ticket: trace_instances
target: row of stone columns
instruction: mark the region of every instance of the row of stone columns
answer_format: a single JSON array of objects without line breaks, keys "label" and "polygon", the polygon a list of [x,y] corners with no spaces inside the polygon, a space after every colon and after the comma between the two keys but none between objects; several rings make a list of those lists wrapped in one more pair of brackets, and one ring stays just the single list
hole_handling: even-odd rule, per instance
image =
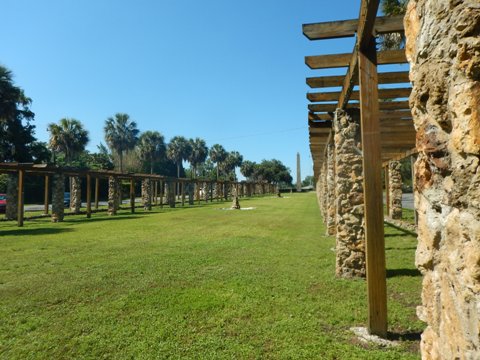
[{"label": "row of stone columns", "polygon": [[[163,199],[171,208],[176,206],[176,197],[175,184],[180,183],[182,207],[188,197],[188,204],[193,205],[195,200],[200,201],[200,185],[203,185],[203,197],[205,201],[213,201],[216,197],[218,201],[223,199],[227,200],[235,194],[239,196],[252,196],[256,194],[265,194],[267,190],[272,194],[275,189],[274,185],[250,183],[240,183],[236,185],[224,182],[192,182],[168,180],[160,181],[160,194],[157,191],[158,183],[151,178],[143,178],[141,185],[141,195],[143,208],[148,211],[152,209],[153,198],[156,206],[158,195],[160,195],[160,207],[163,206]],[[51,218],[53,223],[63,221],[64,213],[65,175],[61,172],[46,176],[45,207],[45,214],[48,214],[48,189],[51,175],[52,198],[52,211]],[[19,209],[19,173],[9,173],[7,187],[7,196],[6,219],[19,221],[19,225],[23,225],[23,206]],[[108,214],[115,216],[122,203],[122,195],[120,179],[116,176],[108,176]],[[69,178],[70,198],[70,212],[79,215],[81,208],[81,177],[74,176]],[[134,212],[135,206],[134,179],[130,179],[130,203],[131,211]],[[98,208],[99,179],[97,178],[95,184],[95,208]],[[90,217],[90,207],[87,203],[87,217]],[[90,187],[91,175],[87,175],[87,182]],[[90,198],[90,192],[87,192],[87,198]],[[232,188],[238,185],[238,190]],[[22,182],[24,172],[22,169]]]},{"label": "row of stone columns", "polygon": [[[321,169],[320,177],[317,181],[317,194],[320,207],[326,226],[327,235],[336,235],[336,275],[340,277],[366,277],[365,246],[364,196],[363,185],[363,169],[361,143],[360,114],[358,109],[351,109],[345,110],[337,109],[334,115],[333,124],[333,141],[327,145],[326,153],[327,157]],[[386,176],[387,206],[390,216],[394,219],[402,219],[402,181],[399,161],[393,161],[389,163]]]}]

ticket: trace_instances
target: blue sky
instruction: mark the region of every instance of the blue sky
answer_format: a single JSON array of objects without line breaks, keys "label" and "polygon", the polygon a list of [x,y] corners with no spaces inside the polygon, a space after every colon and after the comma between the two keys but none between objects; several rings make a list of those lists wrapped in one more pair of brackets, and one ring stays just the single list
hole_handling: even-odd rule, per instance
[{"label": "blue sky", "polygon": [[[139,0],[135,1],[113,0],[5,0],[2,5],[2,30],[0,34],[0,63],[13,71],[15,81],[33,101],[32,109],[35,113],[36,136],[42,141],[48,141],[47,124],[65,117],[72,117],[82,121],[89,132],[91,140],[87,148],[94,151],[103,138],[103,126],[106,118],[118,112],[126,112],[136,121],[141,131],[159,130],[167,140],[176,135],[204,138],[209,146],[220,142],[228,151],[237,150],[248,160],[279,159],[292,170],[292,177],[296,177],[296,153],[300,152],[302,160],[302,178],[313,173],[308,143],[306,86],[304,78],[333,72],[308,70],[303,56],[352,51],[353,39],[311,42],[302,35],[302,24],[307,23],[354,18],[358,16],[360,0],[298,0],[294,1],[252,0],[237,1],[229,0]],[[345,70],[339,69],[335,72],[342,75]]]}]

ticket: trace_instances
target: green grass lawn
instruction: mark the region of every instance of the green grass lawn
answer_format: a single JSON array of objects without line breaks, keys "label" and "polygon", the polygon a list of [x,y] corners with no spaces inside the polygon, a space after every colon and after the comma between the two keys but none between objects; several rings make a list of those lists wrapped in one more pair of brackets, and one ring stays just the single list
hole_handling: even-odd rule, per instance
[{"label": "green grass lawn", "polygon": [[147,214],[141,210],[133,215],[124,210],[115,218],[99,212],[88,221],[84,216],[68,216],[63,223],[51,224],[48,219],[26,220],[24,228],[17,228],[13,222],[0,222],[0,359],[338,359],[419,359],[417,334],[425,327],[415,317],[415,306],[420,303],[421,278],[414,266],[415,239],[395,229],[386,228],[386,243],[390,338],[401,339],[399,348],[385,349],[360,343],[348,329],[353,326],[365,326],[367,317],[365,280],[338,280],[334,275],[334,238],[326,236],[314,194],[287,194],[284,198],[267,197],[241,201],[242,207],[256,207],[251,211],[220,211],[220,207],[229,207],[231,203],[214,203],[186,208],[155,210]]}]

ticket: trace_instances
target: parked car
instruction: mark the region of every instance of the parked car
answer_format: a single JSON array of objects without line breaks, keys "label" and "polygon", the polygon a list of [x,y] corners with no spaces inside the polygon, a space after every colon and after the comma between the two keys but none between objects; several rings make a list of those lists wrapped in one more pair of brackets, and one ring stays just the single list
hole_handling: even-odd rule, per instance
[{"label": "parked car", "polygon": [[70,194],[69,192],[65,192],[64,195],[64,207],[69,207],[70,205]]},{"label": "parked car", "polygon": [[7,201],[6,198],[6,194],[0,194],[0,213],[5,213],[6,209],[6,205]]}]

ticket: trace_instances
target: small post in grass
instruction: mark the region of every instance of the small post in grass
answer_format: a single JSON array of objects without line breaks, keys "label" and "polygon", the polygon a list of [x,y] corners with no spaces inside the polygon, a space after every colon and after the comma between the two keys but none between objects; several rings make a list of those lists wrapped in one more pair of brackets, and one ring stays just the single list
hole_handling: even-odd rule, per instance
[{"label": "small post in grass", "polygon": [[49,214],[49,175],[46,175],[45,177],[45,181],[44,198],[44,214],[47,215]]},{"label": "small post in grass", "polygon": [[24,213],[24,176],[25,170],[21,169],[18,174],[18,196],[17,211],[18,209],[17,216],[17,222],[19,227],[23,227]]}]

